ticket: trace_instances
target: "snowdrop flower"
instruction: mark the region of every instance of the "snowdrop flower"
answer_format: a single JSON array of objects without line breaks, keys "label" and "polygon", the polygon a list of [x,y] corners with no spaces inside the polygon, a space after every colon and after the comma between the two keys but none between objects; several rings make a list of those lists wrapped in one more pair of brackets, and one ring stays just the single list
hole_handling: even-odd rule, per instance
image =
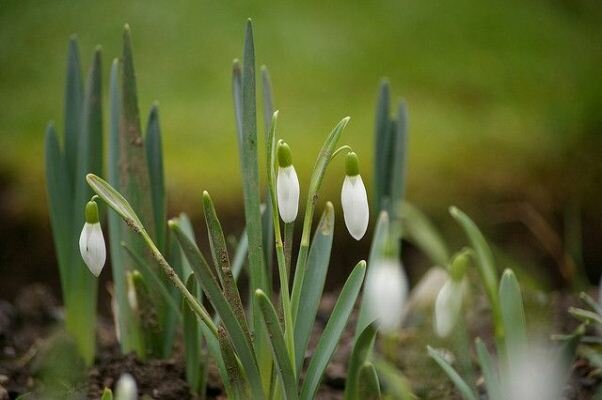
[{"label": "snowdrop flower", "polygon": [[277,193],[279,214],[284,223],[290,223],[294,222],[297,216],[298,211],[299,193],[299,181],[294,167],[292,164],[292,154],[288,145],[284,141],[279,141],[278,146],[278,163],[279,165],[277,177]]},{"label": "snowdrop flower", "polygon": [[348,152],[346,160],[346,176],[343,183],[341,194],[341,201],[343,209],[345,223],[349,232],[356,240],[360,240],[364,235],[367,229],[369,220],[369,210],[366,190],[360,175],[359,174],[359,164],[357,156],[355,152]]},{"label": "snowdrop flower", "polygon": [[447,337],[452,331],[455,326],[461,312],[466,283],[464,279],[457,281],[453,279],[448,279],[438,293],[435,304],[435,331],[439,337]]},{"label": "snowdrop flower", "polygon": [[469,262],[470,254],[470,250],[464,250],[454,257],[451,263],[449,271],[449,278],[442,287],[438,294],[435,302],[434,317],[434,326],[436,334],[441,337],[447,337],[452,331],[456,324],[461,313],[464,295],[467,289],[466,279],[464,277]]},{"label": "snowdrop flower", "polygon": [[98,206],[94,200],[87,202],[85,210],[85,223],[81,233],[79,241],[80,253],[85,263],[94,276],[98,277],[102,270],[106,260],[106,249],[103,235],[99,220]]},{"label": "snowdrop flower", "polygon": [[138,400],[138,395],[137,386],[135,380],[130,374],[126,373],[122,374],[117,383],[116,387],[115,396],[116,400]]},{"label": "snowdrop flower", "polygon": [[384,333],[393,333],[400,327],[403,317],[405,304],[408,292],[408,284],[406,275],[400,262],[395,258],[386,258],[374,263],[370,268],[365,286],[365,296],[367,296],[367,304],[370,315],[374,316],[380,331]]}]

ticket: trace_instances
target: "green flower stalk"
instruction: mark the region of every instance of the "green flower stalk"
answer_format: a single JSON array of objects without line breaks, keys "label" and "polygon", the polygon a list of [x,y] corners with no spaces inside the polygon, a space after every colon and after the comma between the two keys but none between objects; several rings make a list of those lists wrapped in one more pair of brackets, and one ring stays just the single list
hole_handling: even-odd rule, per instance
[{"label": "green flower stalk", "polygon": [[79,244],[81,255],[86,265],[95,277],[99,276],[104,266],[106,259],[106,247],[100,223],[97,203],[93,199],[87,203],[85,210],[85,223],[80,236]]}]

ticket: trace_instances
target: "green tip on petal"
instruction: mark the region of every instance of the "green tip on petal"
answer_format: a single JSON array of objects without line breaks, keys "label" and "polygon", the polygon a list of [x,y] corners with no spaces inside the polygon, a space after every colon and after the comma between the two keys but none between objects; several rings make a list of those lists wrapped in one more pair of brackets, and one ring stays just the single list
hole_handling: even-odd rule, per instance
[{"label": "green tip on petal", "polygon": [[280,167],[283,168],[287,167],[291,165],[292,165],[292,153],[287,143],[283,141],[279,141],[278,144],[278,162]]},{"label": "green tip on petal", "polygon": [[359,175],[359,161],[356,153],[354,152],[349,152],[346,157],[346,175],[349,176],[354,176]]},{"label": "green tip on petal", "polygon": [[99,214],[98,207],[96,202],[92,200],[87,203],[85,209],[85,219],[86,223],[94,224],[99,222]]}]

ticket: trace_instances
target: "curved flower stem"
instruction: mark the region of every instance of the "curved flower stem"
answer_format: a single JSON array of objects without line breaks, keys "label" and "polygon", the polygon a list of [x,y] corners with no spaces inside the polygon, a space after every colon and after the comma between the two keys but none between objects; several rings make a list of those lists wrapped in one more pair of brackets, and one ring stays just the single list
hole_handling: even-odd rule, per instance
[{"label": "curved flower stem", "polygon": [[334,151],[331,157],[331,161],[339,154],[345,151],[349,152],[353,151],[351,147],[348,145],[343,145]]}]

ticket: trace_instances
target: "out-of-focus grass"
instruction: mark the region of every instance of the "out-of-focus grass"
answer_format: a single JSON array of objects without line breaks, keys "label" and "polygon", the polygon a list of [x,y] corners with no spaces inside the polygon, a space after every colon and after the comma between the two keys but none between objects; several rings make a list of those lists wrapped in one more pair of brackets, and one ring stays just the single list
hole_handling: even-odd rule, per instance
[{"label": "out-of-focus grass", "polygon": [[[69,34],[78,33],[83,63],[87,68],[95,45],[102,43],[105,80],[111,59],[120,54],[121,28],[126,21],[132,26],[143,125],[152,100],[159,99],[170,190],[182,200],[196,198],[202,188],[209,190],[218,204],[239,202],[241,192],[231,101],[230,62],[241,53],[244,20],[254,18],[258,62],[270,66],[277,106],[280,110],[279,132],[291,145],[302,185],[306,186],[322,138],[345,115],[353,116],[343,140],[357,149],[368,181],[371,176],[373,114],[377,85],[381,76],[389,76],[396,94],[405,97],[409,105],[410,125],[409,196],[418,203],[443,206],[477,190],[494,191],[507,187],[522,188],[533,183],[532,169],[562,161],[565,146],[577,135],[600,133],[601,119],[602,11],[596,0],[500,0],[332,2],[314,1],[297,2],[119,1],[60,1],[44,2],[5,0],[0,6],[0,164],[16,172],[23,205],[43,204],[43,133],[46,122],[52,118],[62,130],[63,91],[66,47]],[[328,197],[337,199],[343,165],[332,168],[326,185]]]}]

